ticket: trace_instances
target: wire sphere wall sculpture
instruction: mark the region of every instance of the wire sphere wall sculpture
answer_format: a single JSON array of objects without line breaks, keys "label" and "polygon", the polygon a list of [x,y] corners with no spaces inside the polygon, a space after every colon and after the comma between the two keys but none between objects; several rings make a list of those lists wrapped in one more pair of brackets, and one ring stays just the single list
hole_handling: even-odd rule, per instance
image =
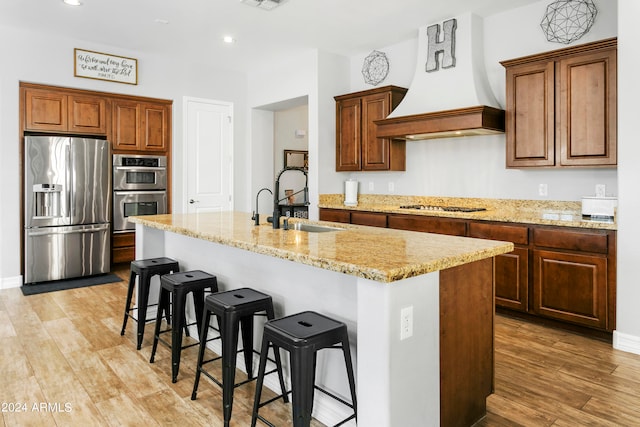
[{"label": "wire sphere wall sculpture", "polygon": [[389,62],[385,53],[375,50],[367,56],[364,61],[362,71],[363,77],[365,82],[372,85],[376,85],[383,81],[387,77],[389,69]]},{"label": "wire sphere wall sculpture", "polygon": [[596,7],[592,0],[557,0],[547,6],[545,15],[540,25],[548,41],[568,44],[579,39],[587,33],[591,28],[595,20],[597,13]]}]

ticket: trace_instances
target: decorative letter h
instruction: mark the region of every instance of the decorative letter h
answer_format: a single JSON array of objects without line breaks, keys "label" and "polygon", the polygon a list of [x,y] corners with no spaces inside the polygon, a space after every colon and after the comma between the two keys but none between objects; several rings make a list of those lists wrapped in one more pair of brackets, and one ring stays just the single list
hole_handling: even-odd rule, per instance
[{"label": "decorative letter h", "polygon": [[444,38],[442,42],[438,41],[440,34],[440,24],[431,25],[427,28],[428,46],[428,50],[426,66],[426,72],[430,72],[437,71],[439,67],[438,53],[443,53],[443,61],[442,68],[448,68],[455,67],[455,31],[457,27],[456,18],[443,22],[444,32]]}]

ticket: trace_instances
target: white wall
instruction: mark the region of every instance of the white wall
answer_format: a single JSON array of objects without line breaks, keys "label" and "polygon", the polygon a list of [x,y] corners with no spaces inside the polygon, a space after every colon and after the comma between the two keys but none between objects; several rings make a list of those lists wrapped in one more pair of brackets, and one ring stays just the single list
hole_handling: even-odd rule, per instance
[{"label": "white wall", "polygon": [[640,87],[638,83],[637,71],[640,67],[640,59],[637,53],[637,43],[640,38],[640,30],[637,19],[640,14],[640,3],[636,0],[619,0],[618,90],[618,147],[619,165],[618,169],[619,187],[617,273],[617,328],[614,334],[614,347],[640,354],[640,311],[638,307],[640,300],[640,283],[638,277],[640,226],[637,215],[640,210],[640,193],[637,188],[640,181],[640,171],[637,162],[640,157],[640,146],[637,142],[638,117],[640,117]]},{"label": "white wall", "polygon": [[[253,111],[278,109],[277,105],[286,105],[287,101],[305,97],[308,101],[308,133],[310,218],[317,218],[317,209],[318,197],[321,192],[326,193],[325,189],[337,185],[341,182],[338,176],[333,170],[335,163],[335,107],[333,96],[345,91],[348,86],[348,77],[349,63],[347,58],[315,50],[311,50],[300,56],[292,57],[290,61],[280,64],[268,69],[262,69],[248,75],[248,105]],[[251,154],[251,176],[266,177],[265,170],[273,169],[273,163],[256,153]],[[264,144],[270,129],[251,123],[251,140],[260,140]],[[246,198],[255,198],[256,190],[265,186],[273,188],[273,182],[260,182],[252,177],[252,188]],[[273,139],[273,129],[270,135]]]},{"label": "white wall", "polygon": [[[606,184],[608,194],[617,194],[617,171],[613,169],[580,169],[562,170],[546,169],[524,170],[507,170],[505,166],[506,152],[504,135],[407,142],[407,172],[375,172],[341,173],[343,180],[351,177],[360,181],[361,193],[388,194],[391,181],[397,194],[412,195],[440,195],[466,197],[483,197],[521,199],[580,200],[580,196],[594,194],[595,184]],[[537,3],[485,18],[484,30],[485,63],[490,84],[497,100],[504,108],[505,92],[505,71],[498,61],[565,47],[565,45],[547,41],[539,25],[549,1],[544,0]],[[387,54],[390,64],[389,75],[379,86],[391,84],[406,87],[411,85],[417,54],[417,39],[378,49]],[[617,0],[595,0],[599,14],[590,32],[573,44],[582,44],[587,42],[617,36]],[[363,60],[371,52],[364,52],[361,56],[351,57],[350,92],[368,89],[374,87],[364,82],[361,72]],[[541,182],[548,185],[548,197],[538,196],[538,186]],[[337,185],[325,192],[342,193],[342,188]],[[425,25],[434,23],[425,16]]]},{"label": "white wall", "polygon": [[[188,58],[171,60],[135,51],[126,51],[108,46],[91,44],[78,39],[65,38],[25,31],[7,27],[0,27],[0,55],[3,59],[0,71],[0,163],[0,188],[3,207],[0,212],[0,288],[20,285],[20,268],[19,171],[19,81],[23,81],[83,89],[168,99],[173,99],[173,156],[174,160],[173,193],[174,211],[181,211],[182,185],[182,96],[190,96],[232,102],[235,108],[235,136],[234,155],[236,159],[246,158],[249,151],[246,135],[246,76],[235,72],[222,71],[200,63],[194,63]],[[137,86],[73,77],[73,49],[76,47],[110,53],[138,59],[139,77]],[[241,168],[236,168],[234,185],[236,208],[248,211],[250,206],[245,199],[237,196],[248,193],[249,183],[248,177]]]},{"label": "white wall", "polygon": [[[275,130],[274,128],[275,146],[274,159],[275,171],[279,171],[283,169],[284,165],[284,150],[308,150],[308,134],[301,137],[296,137],[295,130],[302,130],[306,131],[308,127],[308,104],[304,104],[296,107],[284,110],[276,111],[274,116]],[[304,188],[305,182],[305,177],[302,173],[296,172],[287,172],[281,176],[280,185],[280,192],[279,199],[285,198],[284,189],[291,189],[296,192]],[[303,192],[294,196],[294,203],[302,203],[304,199]]]}]

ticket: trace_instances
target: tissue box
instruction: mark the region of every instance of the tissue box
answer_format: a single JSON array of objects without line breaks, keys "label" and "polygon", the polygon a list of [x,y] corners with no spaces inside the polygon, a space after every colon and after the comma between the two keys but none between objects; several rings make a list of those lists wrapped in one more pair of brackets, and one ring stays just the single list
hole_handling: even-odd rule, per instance
[{"label": "tissue box", "polygon": [[617,197],[602,197],[586,196],[582,198],[582,215],[589,217],[604,217],[613,218],[615,214],[615,209],[617,206]]}]

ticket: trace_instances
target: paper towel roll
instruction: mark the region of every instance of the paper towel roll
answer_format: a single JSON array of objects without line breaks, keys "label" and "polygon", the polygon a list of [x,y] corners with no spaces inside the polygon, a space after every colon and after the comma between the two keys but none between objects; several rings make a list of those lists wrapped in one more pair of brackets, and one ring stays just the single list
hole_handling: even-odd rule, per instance
[{"label": "paper towel roll", "polygon": [[357,206],[358,186],[358,181],[354,180],[345,181],[345,194],[344,205],[349,206]]}]

